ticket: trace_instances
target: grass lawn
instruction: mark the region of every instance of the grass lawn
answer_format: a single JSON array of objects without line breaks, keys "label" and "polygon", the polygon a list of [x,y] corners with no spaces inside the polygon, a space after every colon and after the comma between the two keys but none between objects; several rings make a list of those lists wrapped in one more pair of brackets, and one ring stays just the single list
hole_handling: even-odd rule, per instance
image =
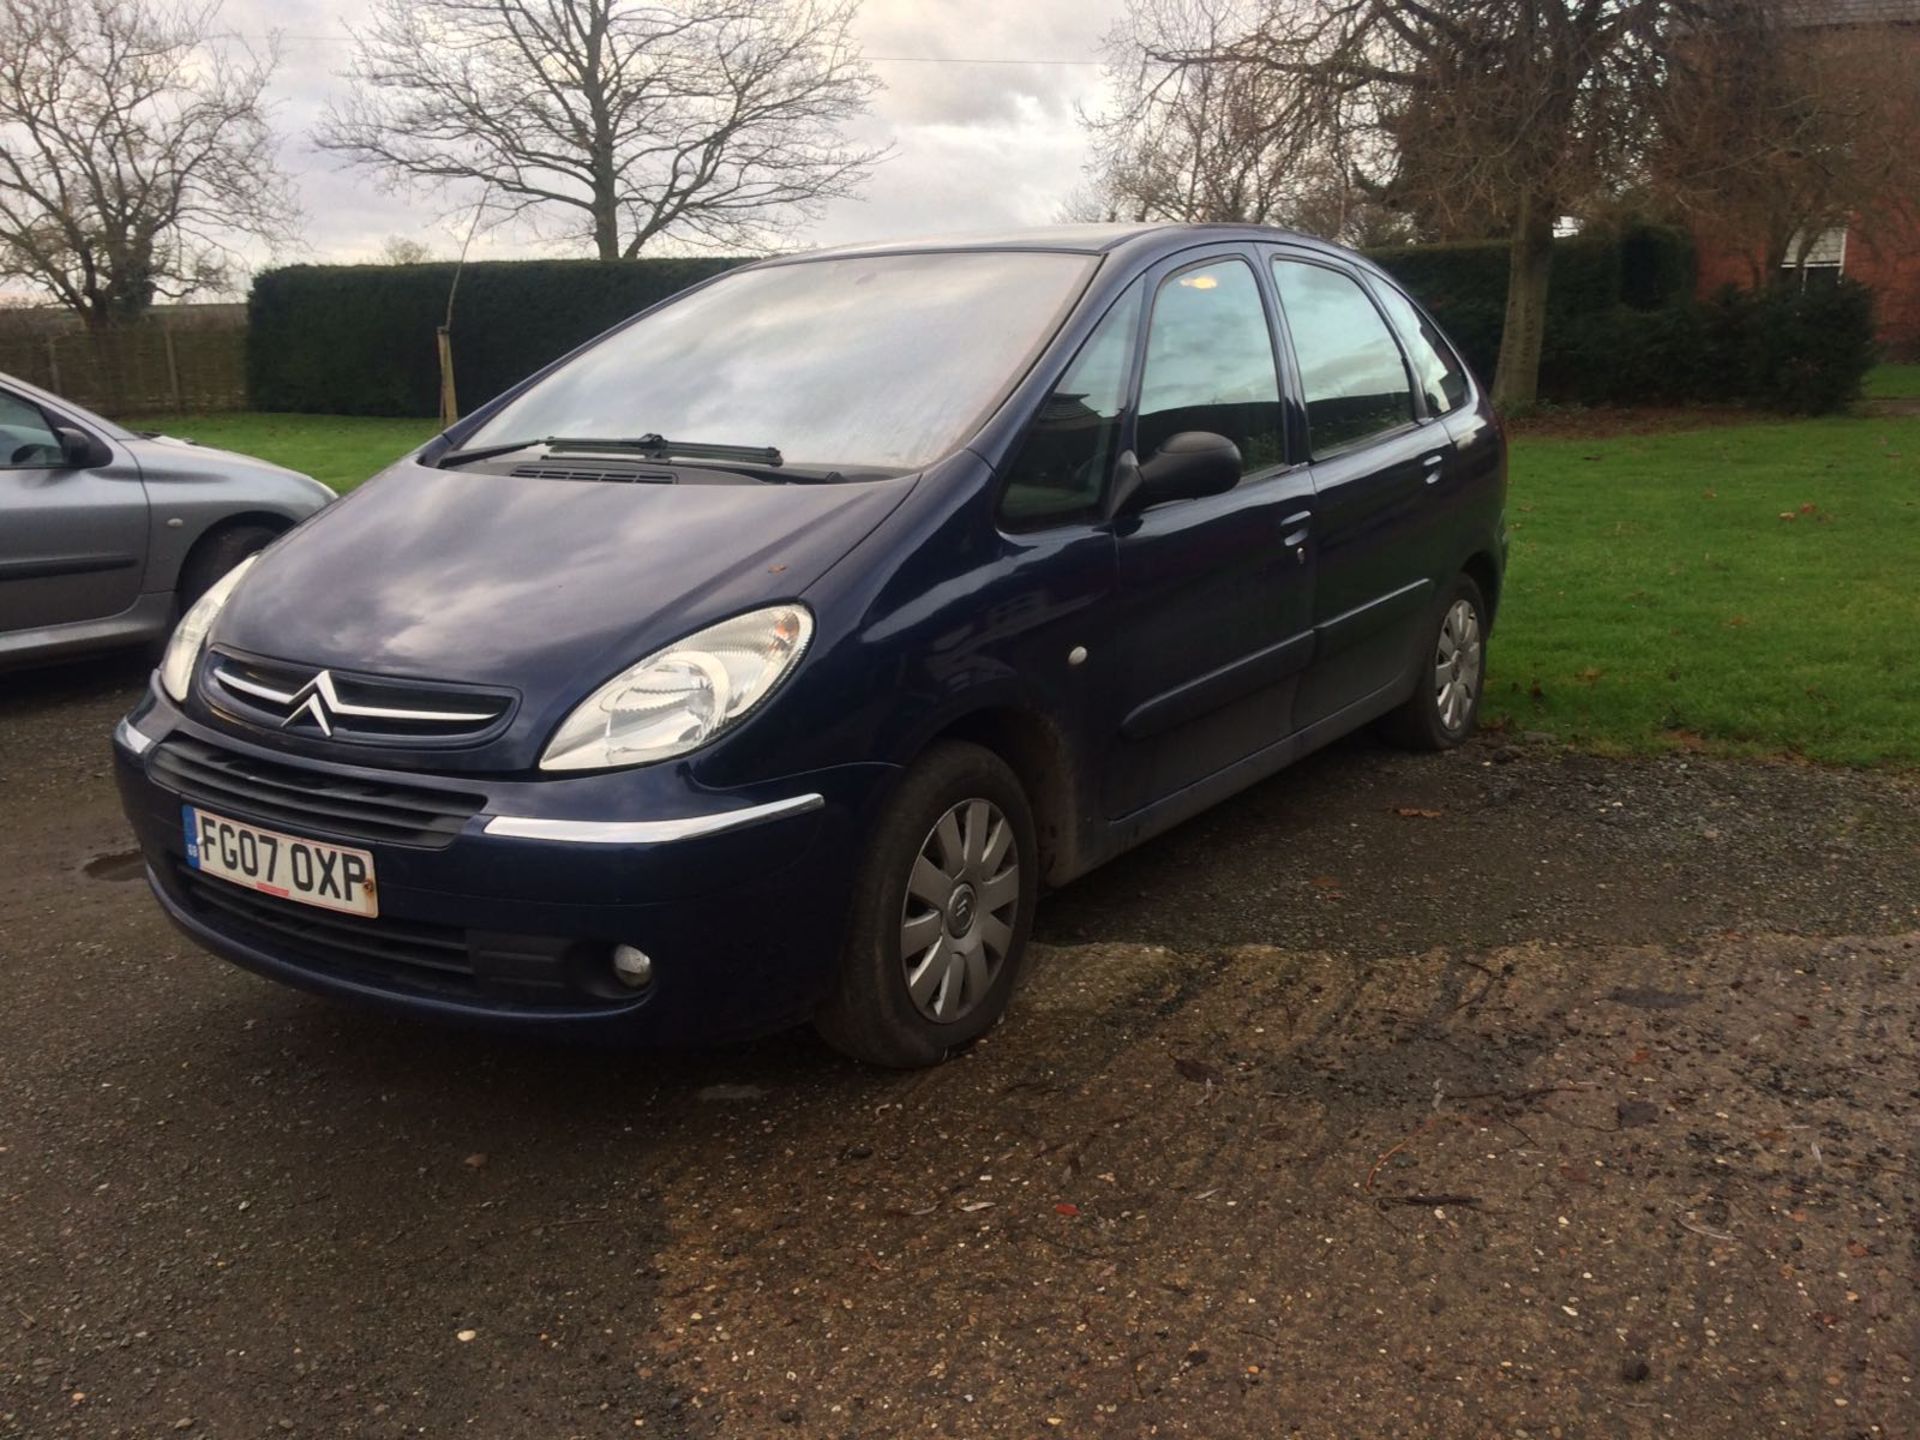
[{"label": "grass lawn", "polygon": [[1909,399],[1920,398],[1920,364],[1884,364],[1874,368],[1867,376],[1864,392],[1869,399]]},{"label": "grass lawn", "polygon": [[1514,446],[1509,514],[1515,546],[1499,628],[1491,650],[1491,715],[1597,748],[1639,752],[1679,744],[1740,753],[1797,753],[1823,761],[1920,763],[1920,419],[1833,419],[1767,422],[1601,440],[1526,438]]},{"label": "grass lawn", "polygon": [[340,492],[348,491],[437,432],[439,427],[433,420],[395,419],[295,414],[235,413],[200,416],[155,416],[130,418],[120,422],[135,430],[152,430],[259,457],[313,476]]},{"label": "grass lawn", "polygon": [[[1510,511],[1514,548],[1492,665],[1486,720],[1612,752],[1641,752],[1692,745],[1720,753],[1795,754],[1827,762],[1920,764],[1920,417],[1767,421],[1595,439],[1523,435],[1513,446]],[[434,432],[433,421],[242,414],[132,422],[285,463],[346,491]],[[1920,394],[1920,366],[1877,370],[1880,388],[1912,381]]]}]

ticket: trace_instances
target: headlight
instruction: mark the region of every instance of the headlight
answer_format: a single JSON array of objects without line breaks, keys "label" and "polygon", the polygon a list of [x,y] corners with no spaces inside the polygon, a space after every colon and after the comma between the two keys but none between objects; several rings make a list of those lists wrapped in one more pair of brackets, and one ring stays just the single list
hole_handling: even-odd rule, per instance
[{"label": "headlight", "polygon": [[257,555],[249,555],[209,588],[181,619],[168,643],[158,671],[164,691],[176,702],[185,702],[193,671],[213,624],[233,590],[257,559]]},{"label": "headlight", "polygon": [[759,610],[716,624],[644,659],[603,685],[565,719],[539,762],[544,770],[604,769],[656,762],[692,751],[734,726],[764,699],[804,653],[813,629],[812,615],[803,605],[791,604]]}]

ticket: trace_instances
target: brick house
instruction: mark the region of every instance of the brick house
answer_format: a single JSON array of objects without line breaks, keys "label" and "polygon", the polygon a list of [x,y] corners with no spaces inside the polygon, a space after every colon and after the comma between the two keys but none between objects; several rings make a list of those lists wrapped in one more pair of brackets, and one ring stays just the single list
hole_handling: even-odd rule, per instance
[{"label": "brick house", "polygon": [[[1875,290],[1880,338],[1890,355],[1920,360],[1920,202],[1920,197],[1898,197],[1869,216],[1855,215],[1848,224],[1810,235],[1796,234],[1786,269],[1796,272],[1791,278],[1804,285],[1819,285],[1843,274]],[[1786,25],[1809,36],[1868,33],[1911,60],[1913,74],[1920,75],[1920,0],[1782,0]],[[1733,234],[1705,217],[1693,226],[1699,255],[1699,293],[1705,298],[1728,284],[1745,287],[1759,283],[1767,266],[1767,244],[1763,237]]]}]

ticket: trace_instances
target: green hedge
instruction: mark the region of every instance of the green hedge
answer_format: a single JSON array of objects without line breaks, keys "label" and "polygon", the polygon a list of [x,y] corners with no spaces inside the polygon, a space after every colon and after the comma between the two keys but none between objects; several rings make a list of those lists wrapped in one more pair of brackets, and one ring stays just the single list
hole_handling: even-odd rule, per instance
[{"label": "green hedge", "polygon": [[[258,410],[429,417],[438,413],[439,378],[435,331],[445,316],[455,266],[449,262],[395,266],[296,266],[266,271],[255,280],[249,304],[248,377],[250,404]],[[576,261],[470,262],[460,276],[452,328],[457,391],[462,410],[467,412],[618,321],[740,262],[732,259],[665,259],[622,262]]]},{"label": "green hedge", "polygon": [[[248,395],[254,409],[357,415],[436,415],[440,409],[440,366],[433,333],[444,317],[452,263],[428,265],[294,265],[258,276],[248,310]],[[462,411],[470,411],[605,328],[741,261],[734,259],[638,259],[634,261],[567,261],[481,261],[463,270],[453,317],[453,368]],[[1632,390],[1638,381],[1620,377],[1620,363],[1608,358],[1599,381],[1583,373],[1591,358],[1616,353],[1600,336],[1605,328],[1635,337],[1630,354],[1690,343],[1668,334],[1667,310],[1693,304],[1693,244],[1685,230],[1634,226],[1618,232],[1593,232],[1554,242],[1545,373],[1562,379],[1547,392],[1563,399]],[[1481,376],[1493,376],[1507,304],[1507,247],[1503,241],[1371,251],[1374,259],[1427,306]],[[1668,373],[1663,360],[1641,376],[1652,395],[1662,393]]]},{"label": "green hedge", "polygon": [[1860,398],[1867,373],[1878,360],[1872,291],[1857,283],[1845,280],[1833,288],[1802,291],[1786,284],[1762,291],[1727,289],[1705,303],[1690,302],[1645,312],[1622,307],[1576,320],[1552,338],[1542,366],[1541,393],[1557,400],[1592,404],[1679,403],[1742,403],[1787,413],[1831,413]]},{"label": "green hedge", "polygon": [[[1683,230],[1639,225],[1616,233],[1591,233],[1556,241],[1540,385],[1545,400],[1589,404],[1740,403],[1786,412],[1829,413],[1856,400],[1876,356],[1871,292],[1856,284],[1805,292],[1784,286],[1757,292],[1729,289],[1706,303],[1695,300],[1696,262],[1692,240]],[[1505,241],[1381,249],[1369,254],[1429,309],[1478,373],[1490,379],[1495,369],[1504,321],[1509,251]]]},{"label": "green hedge", "polygon": [[[1549,345],[1555,333],[1584,317],[1607,313],[1621,306],[1646,311],[1689,301],[1695,284],[1696,262],[1692,238],[1684,231],[1667,227],[1633,226],[1618,232],[1592,232],[1556,241],[1549,297]],[[1366,253],[1427,307],[1478,373],[1491,378],[1496,365],[1504,323],[1509,275],[1509,245],[1503,240],[1376,249]]]}]

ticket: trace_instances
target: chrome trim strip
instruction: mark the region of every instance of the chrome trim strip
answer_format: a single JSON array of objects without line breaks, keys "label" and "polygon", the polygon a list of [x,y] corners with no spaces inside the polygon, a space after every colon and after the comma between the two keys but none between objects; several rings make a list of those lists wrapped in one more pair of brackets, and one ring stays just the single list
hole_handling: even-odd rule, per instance
[{"label": "chrome trim strip", "polygon": [[484,831],[487,835],[583,844],[658,844],[729,832],[778,818],[810,812],[825,805],[824,797],[816,792],[778,801],[734,810],[674,819],[630,821],[579,821],[498,815],[489,819]]},{"label": "chrome trim strip", "polygon": [[136,757],[143,755],[157,743],[154,739],[136,728],[127,719],[122,718],[118,723],[114,732],[114,740]]},{"label": "chrome trim strip", "polygon": [[236,676],[222,665],[215,668],[212,675],[221,686],[281,705],[291,704],[310,692],[319,693],[331,715],[358,718],[381,719],[427,723],[483,723],[498,720],[500,712],[476,713],[395,708],[360,704],[339,699],[330,671],[321,670],[299,691],[285,692]]},{"label": "chrome trim strip", "polygon": [[214,669],[213,676],[223,687],[282,705],[290,703],[294,698],[294,693],[278,691],[267,686],[245,680],[230,673],[222,666]]},{"label": "chrome trim strip", "polygon": [[334,699],[329,695],[329,706],[336,716],[416,721],[424,723],[476,723],[493,721],[499,718],[497,714],[406,709],[363,705]]}]

